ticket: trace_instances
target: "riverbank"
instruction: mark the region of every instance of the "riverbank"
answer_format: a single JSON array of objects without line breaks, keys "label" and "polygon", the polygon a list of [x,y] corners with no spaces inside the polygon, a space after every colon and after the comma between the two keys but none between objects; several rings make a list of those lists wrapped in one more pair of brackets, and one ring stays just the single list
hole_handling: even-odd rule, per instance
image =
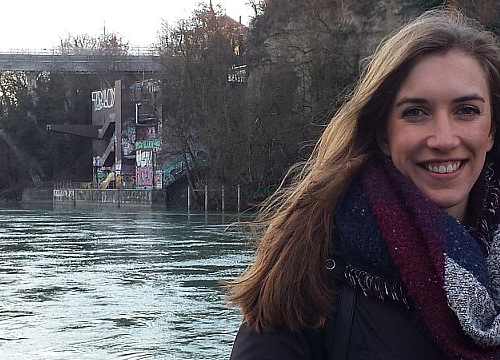
[{"label": "riverbank", "polygon": [[165,189],[132,189],[128,188],[114,189],[92,189],[75,186],[65,186],[50,188],[25,188],[22,192],[20,203],[24,205],[35,204],[65,204],[71,206],[81,205],[100,206],[134,206],[191,212],[204,211],[234,212],[238,213],[251,211],[259,204],[262,199],[255,196],[250,189],[243,189],[239,186],[227,187],[223,186],[217,189],[206,186],[200,189],[191,189],[186,182],[178,182]]},{"label": "riverbank", "polygon": [[158,206],[168,209],[167,190],[124,189],[75,189],[71,188],[61,189],[40,189],[26,188],[22,194],[22,204],[54,203],[63,204],[74,204],[101,205],[124,206],[128,205],[149,207]]}]

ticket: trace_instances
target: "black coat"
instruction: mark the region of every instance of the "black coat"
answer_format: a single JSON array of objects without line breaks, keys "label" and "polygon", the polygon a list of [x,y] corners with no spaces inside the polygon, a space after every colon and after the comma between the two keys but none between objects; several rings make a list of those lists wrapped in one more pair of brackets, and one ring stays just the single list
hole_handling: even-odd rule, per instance
[{"label": "black coat", "polygon": [[[401,305],[390,302],[382,302],[372,297],[366,297],[358,292],[352,323],[351,335],[349,341],[348,360],[358,360],[362,359],[371,360],[422,360],[447,359],[419,326],[413,313]],[[334,320],[328,320],[322,329],[306,329],[294,332],[284,329],[258,334],[254,332],[246,325],[242,324],[236,337],[232,351],[230,360],[332,360],[337,359],[335,349],[331,349],[333,336]]]}]

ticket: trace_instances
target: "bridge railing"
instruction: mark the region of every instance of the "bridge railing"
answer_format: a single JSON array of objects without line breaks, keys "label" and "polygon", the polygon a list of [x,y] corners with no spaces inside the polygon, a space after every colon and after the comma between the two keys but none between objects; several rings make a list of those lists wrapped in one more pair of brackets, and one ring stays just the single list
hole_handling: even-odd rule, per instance
[{"label": "bridge railing", "polygon": [[[103,55],[112,52],[112,48],[109,52],[105,49],[76,48],[70,49],[59,47],[52,48],[40,48],[36,49],[30,48],[0,48],[0,54],[14,54],[37,55],[99,55],[99,54]],[[130,47],[119,52],[123,55],[140,56],[155,56],[159,55],[157,49],[152,47]]]}]

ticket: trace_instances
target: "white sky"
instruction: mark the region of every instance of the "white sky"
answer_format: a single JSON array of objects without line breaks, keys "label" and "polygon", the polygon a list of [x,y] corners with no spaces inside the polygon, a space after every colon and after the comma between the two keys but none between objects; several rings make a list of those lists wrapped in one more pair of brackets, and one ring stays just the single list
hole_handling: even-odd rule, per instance
[{"label": "white sky", "polygon": [[[61,38],[66,38],[69,34],[74,35],[86,34],[95,37],[102,33],[105,25],[106,32],[118,33],[131,46],[147,46],[156,41],[157,33],[161,28],[162,20],[166,20],[170,26],[174,26],[178,20],[188,18],[199,3],[209,3],[209,0],[61,0],[8,0],[1,2],[0,29],[0,50],[17,49],[51,49],[58,46]],[[243,25],[248,25],[252,12],[251,7],[247,4],[248,0],[213,0],[213,6],[220,4],[227,15],[238,21],[241,15]]]}]

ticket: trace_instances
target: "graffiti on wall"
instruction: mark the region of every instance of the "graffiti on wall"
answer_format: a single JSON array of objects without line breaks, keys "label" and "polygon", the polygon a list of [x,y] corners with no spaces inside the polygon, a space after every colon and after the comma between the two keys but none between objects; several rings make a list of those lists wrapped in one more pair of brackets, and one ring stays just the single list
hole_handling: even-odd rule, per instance
[{"label": "graffiti on wall", "polygon": [[156,170],[155,175],[155,179],[156,189],[162,189],[163,179],[163,171],[161,170]]},{"label": "graffiti on wall", "polygon": [[135,188],[136,184],[136,174],[134,173],[133,175],[127,174],[122,174],[122,179],[121,188]]},{"label": "graffiti on wall", "polygon": [[136,166],[139,167],[152,167],[153,163],[153,152],[150,150],[137,150],[136,153]]},{"label": "graffiti on wall", "polygon": [[153,171],[152,167],[147,167],[141,168],[137,167],[136,170],[136,186],[139,187],[148,188],[152,188],[153,184]]},{"label": "graffiti on wall", "polygon": [[133,126],[128,126],[123,130],[122,135],[122,144],[123,154],[126,156],[132,154],[135,150],[136,134],[135,127]]},{"label": "graffiti on wall", "polygon": [[103,109],[109,109],[114,107],[116,95],[115,88],[110,88],[108,89],[94,91],[91,93],[91,97],[94,111],[99,111]]},{"label": "graffiti on wall", "polygon": [[162,141],[159,139],[155,139],[153,140],[145,140],[137,141],[135,144],[135,148],[139,150],[142,149],[160,149],[162,145]]},{"label": "graffiti on wall", "polygon": [[114,188],[115,184],[114,185],[115,177],[115,173],[112,171],[103,170],[99,170],[97,173],[97,178],[98,188],[102,189],[111,188],[109,187]]},{"label": "graffiti on wall", "polygon": [[144,187],[151,188],[153,185],[153,153],[152,149],[144,149],[142,150],[136,150],[136,185],[139,187]]}]

